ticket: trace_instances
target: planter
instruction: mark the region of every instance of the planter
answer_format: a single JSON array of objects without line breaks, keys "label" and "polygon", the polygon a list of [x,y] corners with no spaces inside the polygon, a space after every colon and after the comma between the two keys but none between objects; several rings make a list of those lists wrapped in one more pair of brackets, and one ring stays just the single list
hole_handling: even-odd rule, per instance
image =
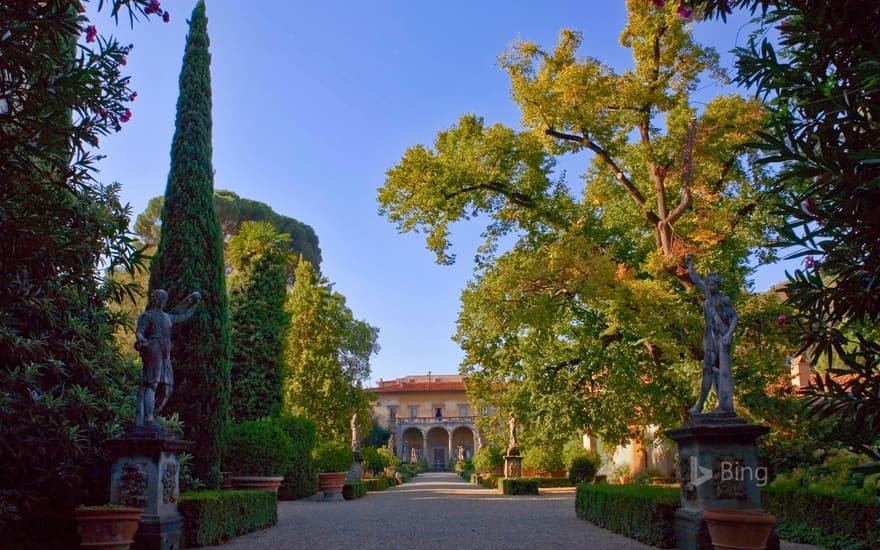
[{"label": "planter", "polygon": [[270,491],[277,493],[280,486],[285,477],[253,476],[231,476],[232,484],[235,489],[260,490]]},{"label": "planter", "polygon": [[706,510],[703,515],[707,525],[713,545],[716,550],[764,550],[770,535],[776,522],[775,517],[768,513],[757,510],[724,509],[726,510]]},{"label": "planter", "polygon": [[142,509],[136,508],[85,507],[75,509],[75,516],[77,523],[77,530],[81,540],[80,548],[84,549],[125,550],[129,549],[138,527]]},{"label": "planter", "polygon": [[324,494],[324,498],[333,498],[337,495],[341,495],[342,491],[348,472],[332,472],[328,473],[319,473],[319,488]]}]

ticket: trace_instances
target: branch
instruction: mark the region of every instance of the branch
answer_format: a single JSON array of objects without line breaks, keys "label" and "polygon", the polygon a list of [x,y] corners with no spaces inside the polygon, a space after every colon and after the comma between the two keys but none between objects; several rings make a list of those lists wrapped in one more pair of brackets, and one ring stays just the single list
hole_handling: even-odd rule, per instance
[{"label": "branch", "polygon": [[684,169],[682,185],[682,199],[678,206],[670,213],[666,221],[671,224],[681,217],[692,201],[691,186],[693,159],[693,149],[696,131],[696,118],[691,118],[688,126],[688,137],[684,155]]},{"label": "branch", "polygon": [[537,204],[533,198],[519,192],[509,190],[504,184],[491,182],[493,183],[489,183],[466,186],[454,192],[443,194],[444,200],[448,200],[456,196],[461,194],[479,190],[487,190],[496,192],[502,195],[515,204],[528,208],[535,208]]}]

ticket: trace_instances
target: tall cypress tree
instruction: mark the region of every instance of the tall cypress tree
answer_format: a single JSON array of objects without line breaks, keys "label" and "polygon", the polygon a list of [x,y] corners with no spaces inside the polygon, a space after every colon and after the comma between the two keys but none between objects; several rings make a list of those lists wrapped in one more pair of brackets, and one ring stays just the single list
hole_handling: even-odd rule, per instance
[{"label": "tall cypress tree", "polygon": [[230,387],[230,355],[229,318],[222,239],[213,204],[212,134],[209,42],[204,1],[199,1],[193,10],[180,77],[175,130],[171,151],[171,164],[161,217],[162,229],[158,250],[151,267],[150,290],[165,288],[169,294],[168,304],[172,307],[192,291],[200,290],[203,300],[192,317],[174,327],[172,358],[174,373],[174,390],[165,413],[178,412],[184,424],[186,438],[194,441],[194,473],[212,485],[218,482],[223,428],[228,415]]}]

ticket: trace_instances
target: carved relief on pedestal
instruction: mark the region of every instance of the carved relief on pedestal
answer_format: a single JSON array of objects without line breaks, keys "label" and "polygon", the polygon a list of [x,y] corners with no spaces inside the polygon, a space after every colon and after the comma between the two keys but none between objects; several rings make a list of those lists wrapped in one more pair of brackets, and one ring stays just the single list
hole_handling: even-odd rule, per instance
[{"label": "carved relief on pedestal", "polygon": [[746,500],[748,497],[744,477],[745,470],[743,457],[731,455],[719,455],[714,458],[713,469],[713,485],[716,499],[725,499]]},{"label": "carved relief on pedestal", "polygon": [[692,483],[691,474],[692,465],[694,457],[693,455],[681,454],[679,460],[679,477],[682,496],[687,500],[696,500],[697,495],[696,486]]},{"label": "carved relief on pedestal", "polygon": [[178,499],[178,475],[179,471],[178,464],[170,462],[164,464],[163,472],[161,477],[163,501],[165,504],[176,503]]},{"label": "carved relief on pedestal", "polygon": [[139,508],[144,508],[147,504],[146,492],[148,484],[147,463],[127,462],[122,464],[121,469],[119,495],[120,504],[130,507]]}]

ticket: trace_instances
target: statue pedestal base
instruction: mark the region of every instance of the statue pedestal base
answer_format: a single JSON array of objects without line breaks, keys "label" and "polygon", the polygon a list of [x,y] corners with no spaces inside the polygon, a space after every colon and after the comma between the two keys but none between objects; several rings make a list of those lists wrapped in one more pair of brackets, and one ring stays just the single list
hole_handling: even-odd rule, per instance
[{"label": "statue pedestal base", "polygon": [[505,461],[504,466],[504,478],[512,478],[516,479],[521,478],[522,472],[522,457],[518,455],[508,455],[504,457]]},{"label": "statue pedestal base", "polygon": [[136,550],[176,550],[180,548],[181,529],[183,518],[178,511],[180,463],[179,454],[189,449],[192,443],[179,439],[160,428],[136,427],[121,437],[106,443],[114,458],[111,470],[111,503],[144,509],[132,548]]},{"label": "statue pedestal base", "polygon": [[[749,424],[729,413],[709,413],[695,415],[681,427],[666,432],[667,437],[677,442],[679,459],[678,467],[681,486],[681,506],[675,515],[676,548],[683,550],[713,549],[702,513],[710,509],[760,509],[760,486],[767,482],[767,471],[758,467],[755,451],[755,439],[769,431],[769,427]],[[775,542],[778,548],[778,538],[770,541]],[[768,550],[774,547],[768,543]]]},{"label": "statue pedestal base", "polygon": [[363,476],[363,471],[362,460],[356,459],[353,463],[346,477],[346,481],[353,481],[358,482],[362,480]]}]

